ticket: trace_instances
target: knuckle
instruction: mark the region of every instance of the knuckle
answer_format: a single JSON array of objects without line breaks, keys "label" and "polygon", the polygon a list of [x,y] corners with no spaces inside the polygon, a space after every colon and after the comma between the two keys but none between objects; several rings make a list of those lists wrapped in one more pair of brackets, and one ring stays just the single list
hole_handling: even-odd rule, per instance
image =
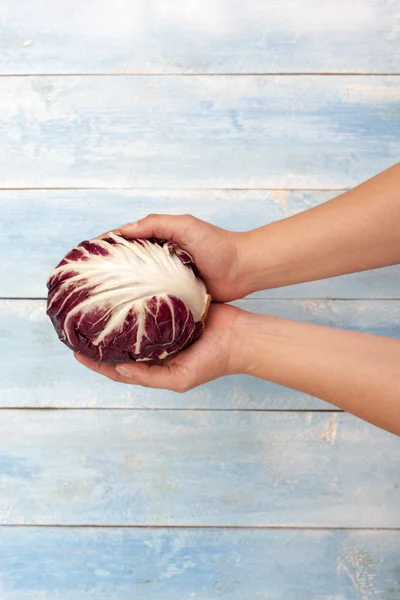
[{"label": "knuckle", "polygon": [[173,391],[179,394],[181,394],[185,393],[186,390],[185,387],[179,384],[175,386],[174,385]]},{"label": "knuckle", "polygon": [[196,220],[194,216],[193,215],[189,213],[186,213],[182,215],[182,217],[183,219],[188,222],[192,222]]},{"label": "knuckle", "polygon": [[190,382],[183,380],[184,381],[180,381],[175,384],[174,385],[174,391],[178,393],[185,393],[191,389],[191,387]]},{"label": "knuckle", "polygon": [[155,213],[151,213],[147,215],[143,218],[139,220],[142,222],[144,221],[148,221],[152,220],[153,221],[159,218],[160,216],[159,214]]}]

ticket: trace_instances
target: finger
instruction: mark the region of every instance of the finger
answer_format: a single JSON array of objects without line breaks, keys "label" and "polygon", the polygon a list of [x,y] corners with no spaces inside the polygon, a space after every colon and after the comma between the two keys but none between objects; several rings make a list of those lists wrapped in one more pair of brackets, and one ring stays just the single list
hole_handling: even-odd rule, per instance
[{"label": "finger", "polygon": [[74,352],[74,358],[81,364],[87,368],[108,378],[114,381],[127,384],[134,384],[133,380],[130,378],[128,379],[116,371],[115,366],[110,364],[98,363],[80,355]]},{"label": "finger", "polygon": [[114,230],[109,230],[91,239],[93,240],[102,239],[107,237],[112,233],[116,235],[120,235],[121,234],[120,229],[112,229]]},{"label": "finger", "polygon": [[178,392],[183,392],[188,390],[190,386],[186,375],[183,368],[177,363],[172,362],[161,366],[156,364],[134,363],[125,363],[116,366],[116,371],[125,379],[143,386],[159,389],[165,389]]},{"label": "finger", "polygon": [[114,381],[129,384],[135,384],[147,387],[162,389],[169,389],[173,391],[185,391],[182,389],[182,379],[177,372],[178,369],[173,369],[166,365],[160,366],[156,364],[149,365],[144,363],[125,363],[121,365],[113,365],[102,363],[98,363],[74,352],[75,359],[81,364],[89,369]]},{"label": "finger", "polygon": [[191,239],[191,229],[193,225],[194,216],[188,215],[170,215],[152,214],[134,223],[130,223],[120,226],[120,232],[128,237],[141,238],[148,238],[155,237],[161,239],[166,239],[176,241],[183,245],[190,243]]}]

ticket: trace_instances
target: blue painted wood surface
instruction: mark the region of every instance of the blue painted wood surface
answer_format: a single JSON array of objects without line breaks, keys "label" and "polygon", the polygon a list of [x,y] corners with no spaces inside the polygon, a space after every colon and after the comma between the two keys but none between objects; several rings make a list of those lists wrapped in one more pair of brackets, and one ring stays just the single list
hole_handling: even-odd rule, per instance
[{"label": "blue painted wood surface", "polygon": [[276,412],[256,411],[193,411],[59,410],[23,411],[1,410],[0,431],[0,523],[11,525],[34,524],[57,525],[117,525],[283,527],[377,527],[400,528],[400,450],[398,438],[344,413]]},{"label": "blue painted wood surface", "polygon": [[[286,388],[245,376],[223,378],[200,387],[183,395],[171,392],[118,384],[104,379],[82,367],[73,359],[71,351],[60,343],[45,312],[45,301],[0,301],[0,346],[2,353],[0,364],[0,379],[2,386],[0,397],[0,407],[31,407],[166,408],[288,410],[309,409],[332,410],[329,404]],[[299,300],[246,300],[236,303],[246,310],[325,325],[350,329],[400,338],[400,301],[381,301],[365,300],[359,301]]]},{"label": "blue painted wood surface", "polygon": [[318,72],[399,73],[400,51],[398,22],[400,9],[397,0],[326,0],[322,3],[317,0],[203,0],[199,2],[155,0],[59,0],[55,3],[44,0],[2,0],[0,7],[0,73],[245,73]]},{"label": "blue painted wood surface", "polygon": [[[280,0],[206,0],[202,2],[151,0],[58,0],[2,0],[0,8],[0,299],[0,335],[0,600],[160,600],[254,600],[397,600],[400,596],[400,440],[311,397],[248,377],[221,379],[184,395],[112,384],[83,369],[59,342],[44,314],[43,298],[47,273],[74,243],[149,212],[190,212],[236,231],[283,218],[329,199],[399,160],[400,68],[399,0]],[[245,309],[400,337],[400,267],[391,268],[261,293],[241,304]],[[20,408],[73,408],[82,410],[28,410]],[[356,528],[390,528],[362,532]]]},{"label": "blue painted wood surface", "polygon": [[357,184],[398,161],[400,154],[397,123],[400,106],[400,77],[386,76],[357,77],[275,76],[104,77],[0,77],[0,177],[3,187],[14,188],[68,187],[225,188],[277,188],[340,189]]},{"label": "blue painted wood surface", "polygon": [[86,600],[90,598],[105,600],[161,600],[201,599],[206,600],[377,600],[398,600],[400,593],[400,578],[398,556],[400,532],[389,531],[209,530],[184,530],[69,528],[0,528],[1,599],[5,600],[26,599],[55,600]]},{"label": "blue painted wood surface", "polygon": [[[0,191],[0,256],[9,256],[1,263],[0,297],[45,297],[47,276],[64,255],[77,243],[123,223],[140,218],[151,212],[176,214],[189,212],[223,227],[234,230],[249,230],[261,224],[279,220],[320,204],[338,195],[336,191],[207,190],[41,190],[19,190],[15,191]],[[400,267],[392,267],[363,273],[257,293],[256,297],[297,298],[400,298]]]}]

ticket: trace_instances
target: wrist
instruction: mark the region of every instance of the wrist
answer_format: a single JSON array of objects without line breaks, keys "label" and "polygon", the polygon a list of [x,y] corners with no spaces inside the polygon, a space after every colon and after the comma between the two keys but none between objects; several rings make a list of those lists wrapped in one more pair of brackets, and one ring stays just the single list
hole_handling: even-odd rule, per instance
[{"label": "wrist", "polygon": [[268,289],[275,286],[275,280],[285,268],[281,260],[283,254],[278,244],[280,240],[275,234],[277,223],[273,223],[241,234],[238,240],[238,278],[242,293],[242,297],[260,290]]},{"label": "wrist", "polygon": [[306,280],[303,276],[304,265],[308,265],[308,242],[303,238],[302,229],[299,223],[296,224],[295,217],[285,219],[269,224],[245,233],[241,234],[237,241],[238,253],[238,279],[244,296],[257,291],[286,286]]},{"label": "wrist", "polygon": [[262,324],[262,316],[237,308],[234,320],[231,321],[230,338],[231,338],[230,345],[231,350],[230,355],[229,368],[230,374],[244,374],[251,375],[256,371],[257,355],[257,346],[259,329]]},{"label": "wrist", "polygon": [[262,315],[240,310],[233,328],[233,353],[232,366],[235,373],[261,378],[285,385],[282,376],[282,369],[286,363],[286,357],[293,347],[302,350],[298,335],[299,331],[303,335],[303,329],[310,326],[306,324],[284,319],[270,315]]},{"label": "wrist", "polygon": [[237,297],[242,298],[259,289],[260,273],[260,253],[259,255],[260,248],[256,251],[259,240],[256,240],[258,230],[243,232],[238,232],[234,234],[235,238],[236,255],[235,284],[238,290]]}]

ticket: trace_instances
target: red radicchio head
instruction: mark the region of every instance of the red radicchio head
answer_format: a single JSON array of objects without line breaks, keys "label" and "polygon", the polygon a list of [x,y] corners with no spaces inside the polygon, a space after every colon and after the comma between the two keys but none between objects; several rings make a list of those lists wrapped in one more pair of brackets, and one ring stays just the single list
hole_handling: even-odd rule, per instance
[{"label": "red radicchio head", "polygon": [[74,351],[98,362],[111,363],[164,359],[188,346],[202,335],[210,298],[190,255],[173,242],[154,239],[146,240],[133,240],[111,233],[105,238],[82,242],[65,256],[49,277],[47,311],[61,341]]}]

